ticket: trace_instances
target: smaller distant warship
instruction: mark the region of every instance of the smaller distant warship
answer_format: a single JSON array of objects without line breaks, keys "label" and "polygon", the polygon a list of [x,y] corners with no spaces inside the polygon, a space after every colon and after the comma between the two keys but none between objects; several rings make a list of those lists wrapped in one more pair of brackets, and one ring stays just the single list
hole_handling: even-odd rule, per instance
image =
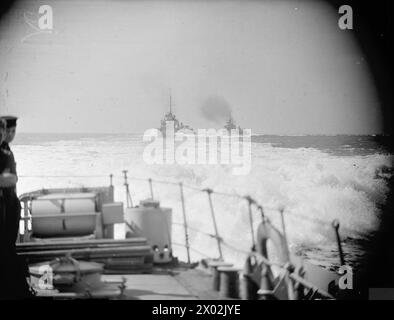
[{"label": "smaller distant warship", "polygon": [[239,135],[242,135],[243,133],[243,129],[239,126],[237,126],[235,122],[230,113],[229,118],[226,123],[224,127],[224,129],[226,129],[229,135],[230,134],[232,133],[232,130],[237,130]]},{"label": "smaller distant warship", "polygon": [[189,126],[184,124],[177,119],[175,115],[172,111],[172,98],[170,93],[170,99],[169,112],[166,113],[164,117],[161,121],[161,124],[159,129],[162,133],[164,137],[166,134],[166,126],[168,122],[173,122],[174,126],[174,133],[194,134],[195,133],[194,129]]}]

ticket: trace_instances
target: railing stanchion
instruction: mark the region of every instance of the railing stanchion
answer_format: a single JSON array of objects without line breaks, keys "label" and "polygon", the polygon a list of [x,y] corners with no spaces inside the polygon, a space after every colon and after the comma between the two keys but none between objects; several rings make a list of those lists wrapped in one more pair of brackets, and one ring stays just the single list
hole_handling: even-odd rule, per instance
[{"label": "railing stanchion", "polygon": [[150,191],[151,197],[151,199],[154,199],[153,189],[153,185],[152,180],[151,178],[148,179]]},{"label": "railing stanchion", "polygon": [[187,222],[185,206],[185,202],[183,188],[183,183],[181,182],[179,183],[180,189],[180,194],[182,206],[182,210],[184,223],[185,241],[185,243],[187,254],[187,261],[190,265],[191,262],[190,257],[190,249],[188,233],[188,226]]},{"label": "railing stanchion", "polygon": [[216,221],[215,214],[213,206],[211,194],[212,194],[213,190],[209,189],[204,189],[205,192],[207,192],[210,208],[212,218],[215,232],[215,237],[217,241],[218,248],[219,254],[220,259],[223,260],[223,255],[221,245],[221,239],[219,235]]},{"label": "railing stanchion", "polygon": [[291,252],[289,250],[288,238],[287,237],[285,225],[284,216],[284,208],[280,208],[279,211],[280,212],[282,228],[283,232],[283,236],[286,246],[286,248],[287,252]]},{"label": "railing stanchion", "polygon": [[255,251],[256,247],[255,242],[255,237],[253,223],[252,205],[252,204],[256,202],[249,196],[247,196],[245,197],[248,202],[248,206],[249,220],[251,232],[252,242],[252,251]]},{"label": "railing stanchion", "polygon": [[23,204],[24,202],[24,209],[23,207],[24,217],[24,233],[22,239],[23,239],[22,242],[26,242],[30,240],[29,237],[30,236],[29,231],[29,199],[24,199]]},{"label": "railing stanchion", "polygon": [[133,204],[131,196],[129,189],[129,187],[127,175],[127,170],[123,170],[124,178],[124,185],[126,189],[126,204],[127,208],[133,207]]},{"label": "railing stanchion", "polygon": [[260,210],[261,217],[263,222],[267,221],[266,220],[263,207],[260,205],[258,207],[259,212]]},{"label": "railing stanchion", "polygon": [[[114,193],[113,178],[113,174],[111,174],[109,175],[110,179],[110,186],[109,186],[110,200],[111,198],[113,202],[114,200]],[[101,196],[97,197],[97,205],[98,203],[101,209],[102,201],[103,200]]]},{"label": "railing stanchion", "polygon": [[341,240],[339,232],[339,228],[340,224],[338,220],[336,218],[334,221],[333,219],[332,225],[334,229],[336,236],[337,243],[339,254],[339,255],[341,266],[345,265],[345,263],[343,251],[341,243]]}]

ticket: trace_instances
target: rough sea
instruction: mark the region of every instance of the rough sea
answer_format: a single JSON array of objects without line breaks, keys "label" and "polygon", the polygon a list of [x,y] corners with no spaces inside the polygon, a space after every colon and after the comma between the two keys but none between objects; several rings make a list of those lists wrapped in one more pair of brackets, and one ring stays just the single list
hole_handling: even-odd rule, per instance
[{"label": "rough sea", "polygon": [[[267,216],[281,229],[278,208],[284,208],[284,218],[291,251],[313,263],[329,268],[334,268],[339,265],[337,246],[331,222],[337,218],[340,223],[340,233],[343,240],[346,263],[362,270],[369,240],[379,225],[380,209],[385,203],[389,190],[388,181],[392,173],[392,156],[385,146],[389,141],[388,137],[370,136],[253,136],[251,171],[246,175],[233,175],[231,165],[182,165],[176,164],[150,165],[144,162],[142,154],[146,144],[138,134],[35,134],[19,133],[12,145],[16,160],[19,179],[17,190],[19,194],[43,188],[82,186],[109,186],[109,175],[114,174],[115,200],[126,202],[125,188],[123,182],[122,170],[128,170],[131,195],[134,205],[151,196],[147,178],[152,178],[154,196],[162,205],[173,209],[172,235],[174,255],[185,261],[184,235],[179,185],[162,182],[183,182],[185,186],[185,200],[186,214],[190,228],[191,258],[195,261],[205,257],[218,257],[218,251],[215,240],[207,234],[214,234],[207,194],[197,189],[209,188],[226,194],[213,194],[213,203],[220,235],[224,240],[224,257],[237,264],[242,264],[245,253],[252,246],[247,201],[227,194],[250,195],[262,205]],[[124,226],[120,225],[116,227],[116,237],[124,238]],[[255,227],[260,221],[259,211],[252,209]]]}]

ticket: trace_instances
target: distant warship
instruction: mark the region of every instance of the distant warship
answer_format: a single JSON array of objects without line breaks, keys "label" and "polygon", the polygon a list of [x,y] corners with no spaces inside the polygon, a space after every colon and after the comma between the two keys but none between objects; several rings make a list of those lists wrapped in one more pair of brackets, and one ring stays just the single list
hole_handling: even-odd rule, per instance
[{"label": "distant warship", "polygon": [[231,134],[231,131],[234,130],[238,130],[237,134],[242,135],[243,133],[243,129],[239,126],[237,127],[234,120],[230,114],[228,119],[224,127],[227,130],[228,134]]},{"label": "distant warship", "polygon": [[161,124],[159,129],[162,133],[164,137],[166,134],[166,124],[170,121],[174,123],[174,133],[181,132],[179,133],[190,134],[195,134],[194,129],[189,126],[184,124],[177,119],[175,115],[172,111],[172,98],[170,94],[170,105],[169,112],[167,112],[162,120],[161,119]]}]

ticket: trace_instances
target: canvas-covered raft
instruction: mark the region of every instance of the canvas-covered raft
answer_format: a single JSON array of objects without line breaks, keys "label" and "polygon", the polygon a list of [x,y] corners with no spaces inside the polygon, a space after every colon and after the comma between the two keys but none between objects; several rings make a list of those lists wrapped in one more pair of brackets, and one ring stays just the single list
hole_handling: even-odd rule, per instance
[{"label": "canvas-covered raft", "polygon": [[124,222],[124,214],[123,203],[113,201],[113,186],[108,187],[73,189],[52,189],[35,191],[21,196],[21,200],[24,206],[23,226],[17,247],[17,254],[26,260],[29,265],[32,287],[41,295],[49,295],[63,297],[116,297],[122,294],[123,286],[119,281],[109,284],[100,280],[101,274],[121,274],[148,273],[152,271],[153,263],[153,255],[152,245],[144,238],[132,233],[129,239],[114,239],[114,224]]}]

